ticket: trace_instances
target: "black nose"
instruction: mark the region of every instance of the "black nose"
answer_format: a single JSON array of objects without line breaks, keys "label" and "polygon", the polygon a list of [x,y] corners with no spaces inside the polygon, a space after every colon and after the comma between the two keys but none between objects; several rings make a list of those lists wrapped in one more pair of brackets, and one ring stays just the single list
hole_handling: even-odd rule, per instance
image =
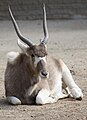
[{"label": "black nose", "polygon": [[47,72],[43,71],[41,73],[43,76],[47,76]]}]

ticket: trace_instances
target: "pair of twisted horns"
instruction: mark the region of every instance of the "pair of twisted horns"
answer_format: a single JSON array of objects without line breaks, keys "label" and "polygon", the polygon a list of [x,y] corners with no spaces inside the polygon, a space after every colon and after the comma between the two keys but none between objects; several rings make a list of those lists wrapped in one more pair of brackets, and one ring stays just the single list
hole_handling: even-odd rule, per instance
[{"label": "pair of twisted horns", "polygon": [[[12,13],[10,6],[9,7],[9,11],[11,18],[12,21],[16,32],[19,38],[25,43],[29,46],[30,46],[30,47],[34,45],[34,44],[31,40],[24,37],[21,33],[15,19]],[[41,41],[41,44],[47,44],[48,36],[48,32],[46,19],[46,15],[45,4],[43,4],[43,25],[44,37]]]}]

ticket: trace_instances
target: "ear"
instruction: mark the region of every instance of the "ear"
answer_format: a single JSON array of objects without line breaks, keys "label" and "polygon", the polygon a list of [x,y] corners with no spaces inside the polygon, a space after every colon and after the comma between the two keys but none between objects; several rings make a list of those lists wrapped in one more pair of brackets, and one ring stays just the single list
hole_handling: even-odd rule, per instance
[{"label": "ear", "polygon": [[[42,44],[43,38],[40,39],[40,44]],[[47,44],[44,44],[46,49],[47,51]]]},{"label": "ear", "polygon": [[18,39],[17,43],[18,45],[21,49],[23,53],[26,53],[28,48],[29,48],[29,46],[23,42],[19,39]]}]

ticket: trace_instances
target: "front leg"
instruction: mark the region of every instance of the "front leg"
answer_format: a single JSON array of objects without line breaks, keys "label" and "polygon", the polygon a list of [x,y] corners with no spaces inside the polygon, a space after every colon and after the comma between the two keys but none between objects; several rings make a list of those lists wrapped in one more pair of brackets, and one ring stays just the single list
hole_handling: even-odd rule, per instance
[{"label": "front leg", "polygon": [[37,104],[41,104],[54,103],[58,101],[58,99],[60,99],[65,98],[69,96],[68,94],[63,94],[62,91],[62,84],[61,77],[61,73],[57,72],[57,75],[55,75],[54,83],[53,87],[51,91],[46,89],[44,89],[40,90],[36,98],[36,102]]},{"label": "front leg", "polygon": [[36,104],[41,104],[41,105],[49,103],[54,103],[58,101],[54,98],[50,96],[50,91],[46,90],[47,89],[42,89],[42,91],[41,89],[36,97]]},{"label": "front leg", "polygon": [[55,100],[63,99],[69,97],[69,93],[67,91],[66,95],[65,93],[63,93],[62,83],[61,74],[58,73],[57,75],[57,79],[54,80],[56,81],[55,84],[53,91],[52,89],[51,97],[57,99]]},{"label": "front leg", "polygon": [[56,71],[54,75],[54,79],[50,79],[52,80],[50,81],[54,83],[50,85],[52,86],[48,86],[51,87],[51,90],[44,89],[40,90],[36,98],[36,103],[38,104],[42,104],[53,103],[57,102],[57,100],[61,97],[63,97],[62,92],[62,85],[61,76],[62,78],[61,72]]}]

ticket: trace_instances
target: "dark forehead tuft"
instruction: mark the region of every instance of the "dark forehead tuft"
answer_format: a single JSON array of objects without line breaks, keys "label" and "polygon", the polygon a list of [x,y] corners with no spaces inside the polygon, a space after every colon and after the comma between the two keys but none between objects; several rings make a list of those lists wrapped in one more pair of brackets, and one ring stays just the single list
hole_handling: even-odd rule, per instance
[{"label": "dark forehead tuft", "polygon": [[43,57],[47,55],[46,47],[42,44],[38,45],[33,46],[33,48],[32,49],[34,54],[39,57]]}]

